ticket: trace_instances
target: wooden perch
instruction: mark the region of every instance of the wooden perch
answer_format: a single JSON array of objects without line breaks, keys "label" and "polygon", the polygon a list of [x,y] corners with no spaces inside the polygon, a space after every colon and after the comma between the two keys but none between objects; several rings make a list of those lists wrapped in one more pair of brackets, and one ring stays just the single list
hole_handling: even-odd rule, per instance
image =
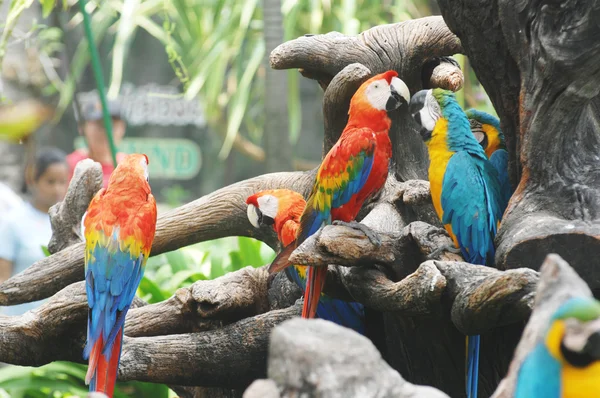
[{"label": "wooden perch", "polygon": [[449,31],[441,17],[433,16],[393,24],[377,26],[363,32],[356,36],[348,36],[335,32],[319,35],[304,36],[284,43],[272,51],[270,57],[271,67],[275,69],[301,69],[305,76],[321,81],[331,81],[335,75],[347,66],[354,63],[361,63],[374,75],[390,69],[397,70],[412,92],[416,92],[422,86],[421,75],[423,65],[434,58],[462,52],[460,41]]},{"label": "wooden perch", "polygon": [[102,187],[103,179],[102,170],[100,164],[90,159],[85,159],[77,163],[66,195],[63,201],[58,203],[50,208],[49,213],[52,230],[52,236],[48,245],[48,249],[50,253],[56,253],[67,247],[83,241],[83,237],[80,232],[82,219],[92,198]]},{"label": "wooden perch", "polygon": [[275,310],[248,318],[215,330],[199,333],[149,337],[125,338],[119,371],[119,381],[134,380],[183,385],[199,385],[210,387],[245,388],[254,380],[266,376],[266,361],[271,329],[276,325],[288,319],[300,315],[301,304],[284,309]]},{"label": "wooden perch", "polygon": [[[246,217],[245,198],[260,190],[275,188],[288,188],[306,194],[312,183],[314,172],[289,172],[268,174],[243,181],[221,189],[194,201],[159,216],[156,234],[151,254],[155,255],[182,247],[194,243],[229,236],[250,236],[264,241],[276,248],[276,235],[266,230],[253,228]],[[48,297],[68,285],[84,278],[83,263],[83,253],[84,243],[78,243],[35,263],[24,271],[12,277],[0,285],[0,305],[11,305],[34,301]]]},{"label": "wooden perch", "polygon": [[[379,233],[381,247],[375,246],[362,231],[344,226],[325,226],[319,234],[311,236],[289,256],[293,263],[315,266],[324,266],[331,264],[354,268],[340,274],[341,280],[351,296],[371,308],[384,312],[398,312],[409,315],[419,315],[441,313],[441,297],[444,292],[444,305],[451,306],[452,323],[464,334],[479,334],[497,327],[524,321],[529,316],[533,303],[533,295],[538,279],[538,273],[529,269],[521,269],[502,272],[492,268],[455,261],[429,261],[421,263],[435,248],[450,245],[451,241],[443,230],[421,222],[412,222],[399,233]],[[403,270],[401,279],[397,282],[388,279],[383,271],[363,267],[370,264],[378,264],[389,270]],[[461,256],[448,252],[441,252],[438,258],[458,260]]]},{"label": "wooden perch", "polygon": [[264,267],[258,268],[246,267],[238,271],[230,273],[213,280],[199,281],[188,287],[178,289],[174,295],[165,301],[130,311],[127,316],[125,333],[129,336],[150,336],[200,331],[212,329],[247,317],[266,312],[270,309],[267,280],[268,275]]},{"label": "wooden perch", "polygon": [[539,342],[544,338],[551,318],[560,305],[570,298],[580,296],[592,298],[592,294],[588,286],[570,266],[559,256],[555,254],[549,254],[540,269],[540,281],[536,291],[535,306],[523,333],[523,336],[517,347],[507,375],[500,383],[492,398],[509,398],[513,397],[518,372],[523,361],[535,346]]},{"label": "wooden perch", "polygon": [[464,83],[464,76],[460,68],[460,65],[452,57],[437,57],[425,64],[423,68],[423,89],[441,87],[456,92],[462,88]]},{"label": "wooden perch", "polygon": [[[198,385],[191,382],[194,377],[205,377],[189,374],[189,369],[176,366],[177,350],[188,350],[189,361],[198,361],[199,366],[209,360],[215,361],[204,370],[207,380],[215,376],[215,381],[200,384],[206,386],[217,386],[235,388],[243,387],[254,378],[264,374],[267,341],[271,326],[299,313],[299,307],[289,307],[283,310],[278,309],[277,302],[282,302],[281,297],[271,306],[270,299],[288,291],[280,283],[268,285],[268,276],[265,267],[257,268],[247,267],[211,281],[199,281],[188,288],[182,288],[171,298],[161,303],[146,305],[138,299],[134,303],[134,307],[128,312],[125,327],[125,334],[130,337],[151,336],[163,336],[157,339],[149,338],[143,340],[125,339],[124,352],[128,352],[129,343],[134,342],[131,354],[141,362],[129,368],[121,362],[122,377],[127,380],[135,379],[177,384]],[[84,282],[77,282],[63,289],[39,307],[21,316],[0,316],[0,361],[27,366],[39,366],[55,360],[67,360],[82,362],[82,352],[85,341],[86,321],[88,310]],[[142,378],[135,372],[141,372],[140,365],[153,369],[164,365],[154,362],[159,351],[171,359],[162,358],[173,368],[169,372],[151,373]],[[232,368],[224,367],[227,362],[220,359],[219,354],[230,357],[247,355],[247,361],[242,361]],[[180,344],[186,339],[197,342],[189,346]],[[163,343],[172,348],[173,352],[157,347]],[[177,333],[200,332],[206,333],[181,335]],[[199,356],[189,355],[190,350],[196,350]],[[224,345],[221,351],[216,351],[218,344]],[[210,344],[213,340],[219,342],[213,348]],[[239,346],[248,345],[246,353]],[[263,350],[264,354],[258,355],[256,350]],[[236,372],[245,367],[244,373]],[[262,315],[270,308],[275,309]],[[239,377],[239,382],[231,381]]]}]

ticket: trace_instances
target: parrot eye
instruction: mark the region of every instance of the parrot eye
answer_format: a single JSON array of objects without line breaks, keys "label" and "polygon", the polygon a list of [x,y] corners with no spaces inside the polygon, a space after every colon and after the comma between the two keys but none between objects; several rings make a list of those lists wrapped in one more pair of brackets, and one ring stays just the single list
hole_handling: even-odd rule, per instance
[{"label": "parrot eye", "polygon": [[275,223],[274,219],[268,216],[264,215],[264,213],[262,213],[262,216],[258,222],[264,225],[272,225]]}]

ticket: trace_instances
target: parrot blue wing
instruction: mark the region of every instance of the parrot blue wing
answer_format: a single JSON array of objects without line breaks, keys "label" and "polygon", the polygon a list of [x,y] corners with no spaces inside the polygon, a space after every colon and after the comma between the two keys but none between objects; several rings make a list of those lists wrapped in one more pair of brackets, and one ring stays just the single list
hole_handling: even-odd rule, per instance
[{"label": "parrot blue wing", "polygon": [[495,252],[493,240],[495,236],[498,223],[503,213],[500,202],[500,189],[496,171],[487,159],[474,156],[465,151],[454,153],[447,165],[442,184],[441,203],[443,212],[442,223],[451,225],[464,258],[470,263],[484,265],[493,261]]},{"label": "parrot blue wing", "polygon": [[[126,314],[132,301],[143,274],[143,255],[134,256],[127,249],[123,251],[118,239],[119,229],[115,228],[111,237],[98,239],[94,245],[87,248],[91,253],[85,272],[86,290],[90,310],[88,318],[88,343],[84,350],[84,359],[88,358],[94,343],[102,336],[104,346],[102,352],[107,353],[111,351],[116,335],[124,324]],[[107,242],[104,246],[102,241]]]},{"label": "parrot blue wing", "polygon": [[516,385],[514,398],[560,398],[561,394],[561,387],[560,383],[561,377],[561,365],[548,351],[542,343],[538,343],[535,348],[531,351],[523,362],[519,370]]},{"label": "parrot blue wing", "polygon": [[508,152],[504,149],[499,149],[493,152],[489,160],[498,173],[498,178],[500,185],[502,202],[501,204],[503,211],[505,210],[509,200],[513,193],[509,178],[508,171]]}]

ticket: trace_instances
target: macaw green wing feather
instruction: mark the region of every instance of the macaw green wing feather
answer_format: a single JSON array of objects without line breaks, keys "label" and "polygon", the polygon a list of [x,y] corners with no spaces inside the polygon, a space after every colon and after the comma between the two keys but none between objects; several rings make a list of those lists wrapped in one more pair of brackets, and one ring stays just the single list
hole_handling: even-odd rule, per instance
[{"label": "macaw green wing feather", "polygon": [[441,200],[443,214],[442,223],[452,225],[452,231],[456,235],[463,257],[469,262],[476,264],[485,264],[493,260],[495,252],[493,241],[495,236],[498,222],[502,215],[503,211],[501,207],[500,190],[497,173],[488,161],[471,156],[467,151],[455,153],[450,159],[443,178]]}]

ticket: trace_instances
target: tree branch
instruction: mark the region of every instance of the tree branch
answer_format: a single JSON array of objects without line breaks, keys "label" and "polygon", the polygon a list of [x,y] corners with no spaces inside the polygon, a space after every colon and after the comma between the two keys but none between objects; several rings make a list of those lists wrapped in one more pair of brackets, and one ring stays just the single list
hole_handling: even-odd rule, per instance
[{"label": "tree branch", "polygon": [[[299,305],[277,310],[280,298],[271,303],[272,298],[288,292],[281,283],[291,284],[283,276],[269,280],[265,267],[257,268],[247,267],[211,281],[199,281],[188,288],[179,289],[175,296],[161,303],[146,305],[136,300],[126,319],[125,330],[124,358],[127,352],[131,361],[121,360],[120,380],[142,380],[174,384],[243,388],[255,378],[264,375],[268,335],[273,325],[299,313]],[[85,341],[86,319],[88,310],[84,282],[77,282],[65,288],[41,306],[21,316],[0,316],[0,326],[4,332],[0,335],[0,361],[21,365],[38,366],[56,360],[67,360],[82,362],[82,352]],[[184,357],[197,364],[191,367],[180,367]],[[229,358],[237,364],[233,366],[222,358]],[[184,334],[193,331],[203,333]],[[147,371],[145,377],[139,375]],[[186,340],[190,345],[182,344]]]},{"label": "tree branch", "polygon": [[423,65],[435,57],[447,56],[462,52],[459,40],[449,31],[441,17],[434,16],[393,24],[377,26],[363,32],[356,36],[348,36],[335,32],[319,35],[304,36],[284,43],[271,52],[270,60],[272,69],[301,69],[304,76],[321,81],[329,81],[345,67],[354,63],[363,64],[373,75],[392,69],[396,70],[407,84],[412,93],[421,88],[421,73]]},{"label": "tree branch", "polygon": [[[246,217],[245,198],[258,191],[275,188],[288,188],[306,195],[312,184],[314,177],[314,171],[308,172],[276,173],[263,175],[228,186],[187,204],[159,216],[156,234],[151,255],[156,255],[198,242],[229,236],[249,236],[266,242],[273,247],[277,246],[276,235],[270,231],[253,228]],[[83,279],[84,243],[78,243],[35,263],[24,271],[12,277],[0,285],[0,305],[11,305],[34,301],[48,297],[69,284]]]},{"label": "tree branch", "polygon": [[49,212],[52,229],[52,236],[48,245],[48,249],[50,253],[56,253],[71,245],[82,242],[83,238],[80,232],[82,218],[92,198],[102,187],[103,180],[102,171],[100,164],[90,159],[85,159],[77,163],[66,195],[63,201],[58,203],[50,208]]}]

